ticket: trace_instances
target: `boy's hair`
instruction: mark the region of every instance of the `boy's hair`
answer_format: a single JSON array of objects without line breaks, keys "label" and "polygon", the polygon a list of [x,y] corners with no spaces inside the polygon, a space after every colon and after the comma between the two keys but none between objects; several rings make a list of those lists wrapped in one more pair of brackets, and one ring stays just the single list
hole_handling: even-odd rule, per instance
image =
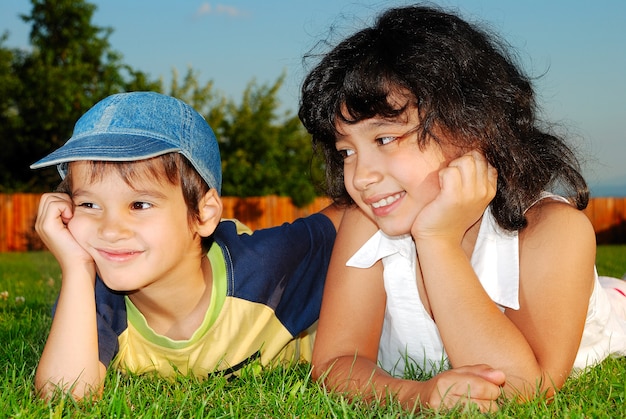
[{"label": "boy's hair", "polygon": [[[559,188],[570,194],[577,208],[584,209],[588,202],[589,193],[575,155],[561,138],[541,130],[538,126],[534,93],[530,81],[516,66],[503,45],[496,44],[488,34],[453,15],[433,8],[412,6],[391,9],[379,16],[374,25],[358,32],[341,42],[321,59],[303,82],[299,116],[312,137],[314,147],[323,151],[326,162],[327,192],[337,203],[352,203],[343,183],[343,161],[335,147],[337,122],[350,124],[374,117],[394,117],[402,114],[412,105],[419,111],[418,143],[421,148],[429,141],[449,142],[465,149],[479,149],[498,171],[498,188],[496,196],[490,205],[498,224],[508,230],[522,229],[526,224],[524,212],[544,189]],[[388,101],[391,94],[399,94],[406,98],[407,104],[401,108]]]}]

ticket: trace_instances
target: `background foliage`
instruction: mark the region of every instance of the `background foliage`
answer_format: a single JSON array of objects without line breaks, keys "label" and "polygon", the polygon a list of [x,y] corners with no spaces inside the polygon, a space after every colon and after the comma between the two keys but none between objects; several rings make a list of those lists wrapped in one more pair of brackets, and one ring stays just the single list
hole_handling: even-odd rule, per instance
[{"label": "background foliage", "polygon": [[59,180],[55,168],[31,171],[29,165],[63,144],[70,137],[75,121],[99,100],[117,92],[144,90],[156,91],[180,98],[202,113],[216,132],[222,153],[224,174],[222,193],[227,196],[262,196],[272,194],[291,197],[295,204],[300,206],[310,203],[316,195],[315,184],[319,183],[323,172],[321,160],[313,158],[309,138],[297,117],[289,112],[279,114],[278,92],[284,82],[284,75],[279,76],[273,85],[258,85],[253,80],[249,83],[239,104],[217,92],[212,81],[202,84],[191,67],[181,79],[174,68],[171,85],[167,89],[161,81],[127,65],[109,42],[113,28],[96,26],[91,22],[97,7],[84,0],[32,0],[31,14],[20,17],[31,26],[29,51],[7,47],[8,32],[0,36],[0,182],[0,192],[42,192],[54,189]]}]

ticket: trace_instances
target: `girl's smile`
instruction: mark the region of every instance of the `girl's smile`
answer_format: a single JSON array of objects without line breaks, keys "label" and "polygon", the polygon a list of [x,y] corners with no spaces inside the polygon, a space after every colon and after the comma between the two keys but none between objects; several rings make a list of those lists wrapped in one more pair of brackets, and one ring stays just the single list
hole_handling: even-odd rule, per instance
[{"label": "girl's smile", "polygon": [[377,209],[385,207],[395,202],[404,196],[404,192],[402,192],[380,200],[371,204],[374,209]]}]

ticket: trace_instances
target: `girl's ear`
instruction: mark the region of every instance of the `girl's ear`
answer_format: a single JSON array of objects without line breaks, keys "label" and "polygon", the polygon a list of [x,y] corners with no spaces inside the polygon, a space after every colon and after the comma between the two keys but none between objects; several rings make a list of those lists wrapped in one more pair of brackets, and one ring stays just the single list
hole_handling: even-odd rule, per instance
[{"label": "girl's ear", "polygon": [[199,235],[203,237],[208,237],[214,232],[221,219],[223,208],[223,204],[221,198],[215,189],[211,188],[200,201],[198,205],[199,209],[199,218],[196,229]]}]

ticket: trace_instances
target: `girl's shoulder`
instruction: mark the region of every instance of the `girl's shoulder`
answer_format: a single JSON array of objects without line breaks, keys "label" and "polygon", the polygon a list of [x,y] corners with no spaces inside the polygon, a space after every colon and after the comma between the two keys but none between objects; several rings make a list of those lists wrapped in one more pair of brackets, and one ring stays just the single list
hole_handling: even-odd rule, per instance
[{"label": "girl's shoulder", "polygon": [[519,232],[520,245],[530,244],[542,247],[549,245],[557,246],[561,243],[575,241],[580,245],[591,246],[595,247],[595,232],[590,220],[585,213],[574,206],[565,198],[555,195],[549,195],[536,201],[526,212],[527,226]]},{"label": "girl's shoulder", "polygon": [[558,195],[547,193],[543,193],[525,212],[529,225],[547,221],[554,222],[559,218],[566,217],[566,219],[572,217],[581,221],[585,220],[590,224],[589,220],[585,213],[574,206],[572,202],[566,198]]}]

